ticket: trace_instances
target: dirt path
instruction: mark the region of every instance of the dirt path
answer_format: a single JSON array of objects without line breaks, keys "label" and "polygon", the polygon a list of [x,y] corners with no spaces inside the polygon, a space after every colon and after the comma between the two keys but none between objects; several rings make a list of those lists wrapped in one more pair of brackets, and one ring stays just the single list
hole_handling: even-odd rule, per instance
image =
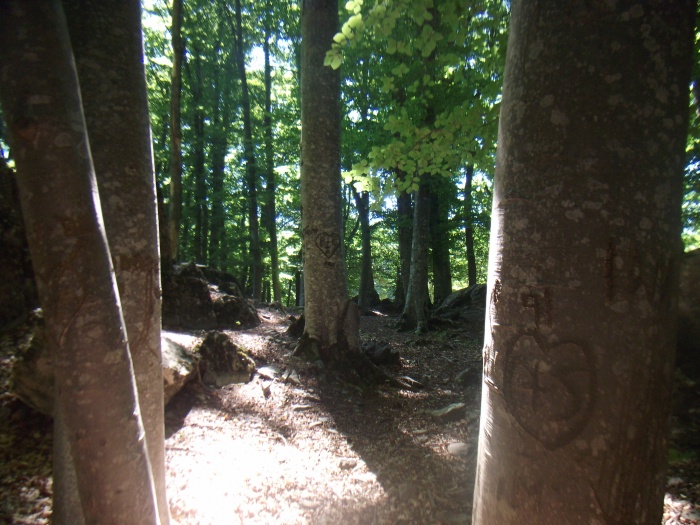
[{"label": "dirt path", "polygon": [[[363,340],[387,341],[401,352],[401,366],[391,372],[417,379],[426,386],[417,393],[384,388],[368,392],[329,381],[318,366],[289,357],[295,341],[283,333],[288,323],[286,316],[273,310],[260,310],[265,323],[253,330],[229,333],[249,351],[260,371],[250,383],[212,390],[194,381],[175,397],[166,410],[168,488],[174,522],[180,525],[275,524],[469,524],[478,426],[480,383],[477,374],[466,373],[463,383],[456,378],[461,371],[480,369],[481,334],[478,326],[432,332],[424,336],[396,332],[390,317],[364,317],[362,321]],[[50,421],[24,407],[5,393],[0,406],[0,523],[50,523]],[[671,467],[664,523],[668,525],[697,524],[700,513],[700,472],[693,460],[682,456]],[[438,418],[430,413],[456,403],[465,404],[454,421]],[[4,346],[1,365],[2,378],[12,359]],[[6,392],[6,379],[2,379],[2,392]]]}]

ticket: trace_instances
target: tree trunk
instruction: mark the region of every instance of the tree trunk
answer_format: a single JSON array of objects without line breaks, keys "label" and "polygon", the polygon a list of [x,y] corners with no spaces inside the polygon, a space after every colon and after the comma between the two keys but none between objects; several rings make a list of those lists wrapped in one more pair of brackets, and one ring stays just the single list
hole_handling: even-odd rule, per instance
[{"label": "tree trunk", "polygon": [[243,114],[244,140],[244,156],[246,164],[246,181],[248,193],[250,240],[251,272],[252,295],[254,300],[260,300],[262,289],[262,256],[259,233],[259,227],[257,193],[258,177],[252,135],[251,108],[245,65],[245,53],[242,28],[241,0],[235,0],[236,35],[236,58],[241,88],[241,102]]},{"label": "tree trunk", "polygon": [[376,291],[373,277],[371,239],[371,227],[369,217],[369,192],[358,193],[352,185],[351,187],[359,217],[362,249],[361,276],[358,297],[358,304],[361,310],[368,308],[379,302],[379,297]]},{"label": "tree trunk", "polygon": [[203,59],[200,50],[197,45],[193,45],[193,52],[194,78],[190,78],[192,89],[193,118],[192,171],[194,182],[194,200],[193,204],[195,221],[193,238],[194,258],[197,263],[207,264],[207,245],[209,227],[207,197],[207,185],[205,167],[205,143],[203,85],[202,63]]},{"label": "tree trunk", "polygon": [[271,15],[272,5],[268,0],[267,5],[268,12],[265,21],[265,36],[263,45],[264,59],[265,104],[263,121],[265,137],[265,157],[266,161],[265,172],[266,185],[265,192],[265,225],[268,233],[269,243],[270,267],[273,299],[275,303],[281,303],[281,289],[279,277],[279,261],[276,218],[276,207],[275,202],[276,190],[276,178],[274,164],[273,134],[271,97],[272,93],[272,70],[270,62]]},{"label": "tree trunk", "polygon": [[411,259],[411,251],[413,232],[413,211],[411,194],[407,192],[402,192],[397,196],[398,230],[398,238],[400,265],[400,275],[402,295],[395,298],[397,305],[403,308],[405,304],[407,290],[410,277]]},{"label": "tree trunk", "polygon": [[307,339],[310,352],[320,356],[328,367],[333,367],[343,355],[353,351],[359,353],[359,326],[357,322],[357,312],[350,304],[348,297],[344,257],[340,162],[340,77],[338,71],[323,65],[325,55],[338,29],[338,3],[334,0],[302,0],[302,66],[301,91],[302,143],[301,160],[303,256],[304,264],[305,332],[301,339]]},{"label": "tree trunk", "polygon": [[[141,29],[141,9],[139,1],[105,0],[86,8],[80,0],[64,0],[72,45],[78,71],[83,106],[108,241],[116,276],[138,390],[140,408],[145,428],[150,460],[157,492],[161,524],[169,523],[169,511],[165,489],[164,410],[160,331],[161,320],[158,230],[155,185]],[[105,89],[105,78],[110,78],[109,89]]]},{"label": "tree trunk", "polygon": [[453,198],[454,187],[452,182],[442,179],[435,180],[434,189],[431,193],[430,218],[430,243],[432,250],[434,304],[439,305],[452,291],[451,265],[450,261],[449,214],[450,203]]},{"label": "tree trunk", "polygon": [[[137,396],[134,373],[102,218],[75,68],[65,19],[59,2],[6,1],[0,4],[0,61],[6,76],[0,86],[0,99],[8,126],[10,143],[17,166],[20,197],[44,316],[48,344],[54,360],[57,412],[65,416],[67,435],[76,470],[82,508],[86,523],[121,524],[125,523],[160,524],[154,486]],[[125,49],[111,49],[118,56]]]},{"label": "tree trunk", "polygon": [[468,269],[468,285],[471,286],[477,284],[477,274],[476,259],[474,245],[474,240],[472,196],[472,183],[474,170],[473,166],[468,166],[466,170],[466,178],[464,194],[465,218],[465,235],[466,253]]},{"label": "tree trunk", "polygon": [[410,274],[405,304],[402,316],[402,330],[414,329],[418,333],[422,333],[428,330],[426,311],[428,272],[428,259],[430,212],[431,195],[425,175],[419,187],[414,196],[413,227]]},{"label": "tree trunk", "polygon": [[181,137],[182,133],[181,122],[182,67],[182,62],[184,55],[184,46],[182,40],[181,31],[183,15],[183,0],[173,0],[171,33],[173,53],[173,62],[171,74],[170,127],[170,195],[168,219],[170,244],[172,261],[163,261],[163,265],[170,264],[178,259],[179,251],[179,240],[182,212],[182,152]]},{"label": "tree trunk", "polygon": [[673,367],[675,310],[678,266],[681,253],[680,218],[695,4],[689,1],[632,4],[542,3],[520,1],[513,4],[499,136],[488,283],[489,290],[481,425],[473,520],[474,525],[589,523],[660,523],[665,483],[666,451]]}]

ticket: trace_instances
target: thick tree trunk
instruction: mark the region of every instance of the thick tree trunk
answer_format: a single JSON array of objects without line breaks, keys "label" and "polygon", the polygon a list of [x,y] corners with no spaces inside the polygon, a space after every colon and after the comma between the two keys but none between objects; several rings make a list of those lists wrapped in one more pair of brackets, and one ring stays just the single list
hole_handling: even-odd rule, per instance
[{"label": "thick tree trunk", "polygon": [[340,162],[340,77],[338,71],[322,64],[338,27],[338,3],[334,0],[302,0],[302,56],[301,101],[302,133],[301,170],[302,198],[302,230],[304,261],[305,335],[312,352],[319,354],[327,366],[334,366],[344,352],[359,351],[359,327],[355,319],[357,312],[349,305],[344,258]]},{"label": "thick tree trunk", "polygon": [[414,195],[413,228],[410,274],[406,296],[406,301],[402,315],[401,329],[415,329],[417,333],[422,333],[428,330],[428,325],[426,312],[428,274],[428,251],[430,240],[430,208],[431,198],[426,175]]},{"label": "thick tree trunk", "polygon": [[172,13],[171,33],[173,53],[173,62],[171,74],[170,127],[170,194],[168,218],[170,247],[172,260],[163,262],[164,266],[179,258],[179,241],[182,212],[182,181],[181,110],[182,78],[182,63],[184,55],[184,46],[182,40],[181,31],[183,15],[183,0],[173,0]]},{"label": "thick tree trunk", "polygon": [[241,88],[241,103],[243,114],[244,142],[244,156],[246,164],[246,181],[248,192],[248,204],[250,239],[251,273],[252,295],[255,300],[261,300],[263,270],[262,263],[262,254],[260,242],[257,193],[258,177],[252,134],[251,107],[245,64],[245,54],[242,27],[241,0],[235,0],[236,38],[236,58]]},{"label": "thick tree trunk", "polygon": [[[64,0],[73,50],[78,71],[84,112],[109,246],[116,275],[127,334],[135,371],[141,412],[145,427],[150,460],[157,491],[161,523],[169,523],[169,512],[165,490],[164,413],[160,335],[161,323],[158,230],[155,185],[141,29],[141,8],[138,0],[104,0],[88,7],[81,0]],[[110,89],[105,89],[105,78],[111,78]]]},{"label": "thick tree trunk", "polygon": [[695,8],[695,2],[599,3],[542,3],[514,1],[501,113],[488,286],[489,290],[481,426],[473,520],[474,525],[589,523],[660,523],[662,509],[674,347],[675,304],[680,244],[680,211]]},{"label": "thick tree trunk", "polygon": [[[123,524],[136,523],[151,525],[160,523],[152,475],[137,396],[134,372],[102,217],[69,37],[60,2],[5,1],[0,6],[0,59],[4,73],[0,96],[9,131],[10,144],[17,166],[21,202],[45,320],[47,338],[55,369],[57,411],[65,417],[67,436],[76,470],[85,523]],[[148,262],[149,283],[158,268]],[[126,50],[112,49],[117,55]]]},{"label": "thick tree trunk", "polygon": [[[270,270],[271,274],[273,299],[275,303],[281,303],[281,289],[279,277],[279,259],[277,234],[275,197],[276,193],[276,176],[274,166],[272,111],[271,97],[272,93],[272,70],[270,60],[270,49],[271,27],[270,14],[268,14],[265,23],[265,36],[263,48],[264,56],[265,111],[264,115],[265,149],[266,164],[265,171],[266,184],[265,193],[265,224],[269,239]],[[267,6],[269,12],[272,8],[272,4],[268,1]]]},{"label": "thick tree trunk", "polygon": [[474,244],[474,239],[472,195],[472,183],[474,170],[473,166],[468,166],[466,170],[466,178],[464,194],[465,220],[465,236],[466,254],[468,269],[468,285],[471,286],[477,284],[477,272],[475,251]]},{"label": "thick tree trunk", "polygon": [[449,223],[449,204],[452,200],[454,189],[452,182],[442,179],[438,179],[431,194],[430,219],[430,243],[432,250],[433,283],[434,303],[438,305],[452,292],[452,283],[450,254]]}]

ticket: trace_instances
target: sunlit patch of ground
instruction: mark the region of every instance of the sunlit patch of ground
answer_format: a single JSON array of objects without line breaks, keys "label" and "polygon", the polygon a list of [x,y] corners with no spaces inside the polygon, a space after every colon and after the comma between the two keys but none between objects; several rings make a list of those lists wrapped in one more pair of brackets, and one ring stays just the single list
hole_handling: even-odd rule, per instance
[{"label": "sunlit patch of ground", "polygon": [[[481,334],[451,329],[420,336],[394,331],[391,318],[362,318],[365,339],[390,341],[402,354],[402,367],[391,372],[413,377],[427,386],[423,391],[411,392],[382,388],[369,392],[328,381],[315,365],[289,357],[295,341],[283,333],[288,323],[288,314],[266,309],[260,311],[264,324],[253,330],[230,333],[235,341],[249,351],[258,366],[272,365],[296,375],[272,380],[257,376],[249,383],[213,390],[194,381],[175,397],[166,410],[168,489],[174,523],[181,525],[275,524],[390,525],[463,525],[470,522],[475,445],[478,428],[479,388],[456,386],[454,376],[467,367],[480,365]],[[0,345],[0,524],[50,524],[51,502],[51,421],[32,412],[6,392],[12,358],[12,341],[3,335]],[[663,525],[698,525],[700,521],[700,467],[697,461],[683,459],[671,462]],[[460,401],[468,404],[467,418],[452,422],[436,422],[427,412]],[[465,443],[464,454],[450,453],[455,443]]]}]

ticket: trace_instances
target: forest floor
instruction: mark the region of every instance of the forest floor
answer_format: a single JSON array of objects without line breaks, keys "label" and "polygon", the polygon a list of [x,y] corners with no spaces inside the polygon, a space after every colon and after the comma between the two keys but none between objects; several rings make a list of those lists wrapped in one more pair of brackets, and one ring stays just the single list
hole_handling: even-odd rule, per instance
[{"label": "forest floor", "polygon": [[[277,524],[392,524],[466,524],[470,522],[480,407],[480,385],[478,374],[466,373],[466,381],[457,381],[459,372],[481,368],[482,330],[477,325],[445,328],[419,336],[395,331],[396,318],[383,315],[362,318],[363,341],[386,341],[401,352],[401,365],[388,371],[420,381],[426,388],[414,392],[382,387],[367,391],[329,380],[318,366],[289,356],[296,341],[285,333],[289,315],[272,309],[260,309],[263,324],[255,329],[228,333],[250,352],[260,372],[248,383],[211,390],[195,380],[179,393],[166,408],[167,483],[173,522],[180,525]],[[51,504],[51,420],[28,409],[8,393],[8,373],[13,359],[12,349],[3,344],[0,348],[0,524],[50,524]],[[700,524],[700,462],[696,451],[674,443],[663,521],[663,525]],[[432,413],[456,403],[465,403],[454,421]],[[692,433],[699,433],[697,412],[692,420]],[[686,428],[683,443],[697,442],[697,435],[689,441]]]}]

